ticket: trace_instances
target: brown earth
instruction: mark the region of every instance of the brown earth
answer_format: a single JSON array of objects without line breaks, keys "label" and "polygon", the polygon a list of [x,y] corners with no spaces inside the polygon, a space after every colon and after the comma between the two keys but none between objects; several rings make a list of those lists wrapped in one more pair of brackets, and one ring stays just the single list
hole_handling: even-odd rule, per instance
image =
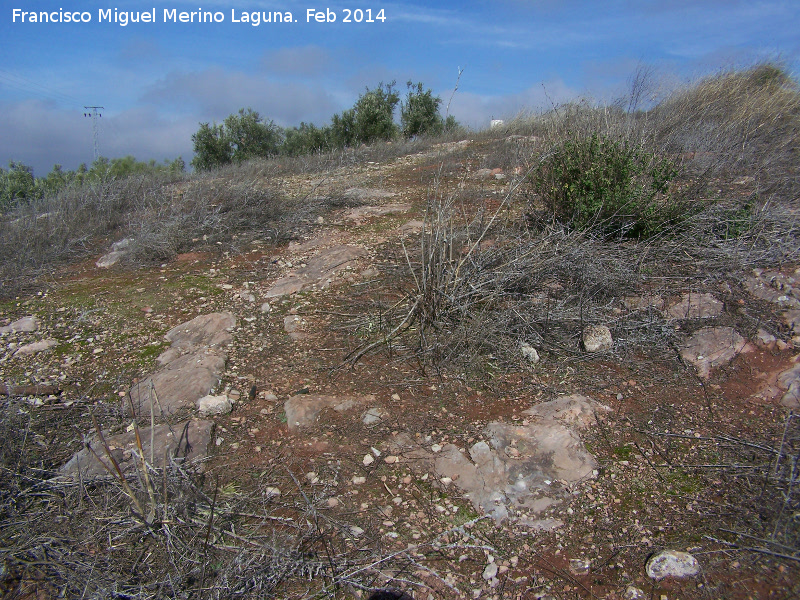
[{"label": "brown earth", "polygon": [[[340,168],[325,185],[394,192],[366,199],[356,220],[348,208],[335,209],[290,246],[275,248],[257,244],[234,256],[192,251],[157,269],[97,268],[92,259],[71,267],[52,280],[44,293],[0,305],[0,325],[33,313],[44,323],[37,333],[13,333],[0,340],[0,381],[7,386],[53,385],[65,391],[55,396],[29,396],[31,414],[45,414],[35,436],[50,464],[60,464],[81,447],[81,436],[91,430],[86,408],[92,405],[110,431],[122,431],[128,423],[119,413],[120,399],[135,380],[157,369],[155,358],[169,346],[163,336],[172,328],[202,314],[229,311],[238,319],[219,391],[239,398],[232,413],[214,418],[217,436],[204,470],[219,483],[246,489],[254,476],[284,465],[309,489],[339,501],[327,509],[381,541],[386,552],[394,552],[444,536],[445,541],[468,540],[461,550],[430,551],[407,573],[395,573],[397,581],[415,580],[414,598],[623,598],[632,584],[648,598],[791,598],[800,595],[800,564],[796,559],[740,549],[747,545],[730,530],[754,536],[751,547],[762,547],[766,533],[747,528],[757,510],[758,494],[737,504],[730,492],[743,493],[758,480],[742,483],[735,465],[756,464],[759,457],[748,456],[747,442],[772,447],[782,439],[787,413],[774,393],[763,393],[792,362],[797,353],[785,329],[783,350],[759,347],[712,371],[707,382],[681,360],[678,351],[585,355],[575,360],[546,359],[530,369],[500,370],[484,380],[468,380],[451,371],[423,369],[410,352],[379,350],[350,365],[344,359],[373,337],[378,302],[401,298],[408,285],[399,239],[403,224],[424,217],[424,204],[439,163],[446,165],[438,193],[444,195],[470,185],[480,206],[494,206],[514,180],[471,180],[478,159],[460,146],[451,154],[403,157],[388,164]],[[611,414],[580,435],[600,465],[598,475],[574,486],[572,497],[556,509],[564,527],[542,532],[484,519],[461,495],[456,485],[438,486],[402,457],[386,463],[391,440],[403,432],[424,443],[454,444],[463,449],[480,440],[489,422],[521,423],[524,411],[540,402],[571,393],[584,394],[611,408]],[[390,416],[376,425],[363,425],[361,408],[348,411],[322,410],[315,425],[290,430],[285,422],[284,401],[302,395],[373,397]],[[273,299],[267,291],[295,268],[303,268],[328,247],[345,245],[362,249],[324,285]],[[702,564],[700,577],[649,581],[644,569],[649,555],[666,548],[691,552]],[[727,299],[717,286],[694,290],[715,294],[726,302],[720,324],[740,310],[763,313],[773,322],[778,318],[765,303],[749,296],[734,279]],[[12,357],[9,344],[23,344],[47,337],[58,340],[56,348],[30,357]],[[326,194],[326,187],[304,175],[287,179],[285,189],[294,194]],[[302,336],[290,336],[283,323],[290,314],[302,317]],[[569,559],[589,559],[588,573],[573,574]],[[286,491],[295,485],[286,474],[275,476],[275,485]],[[492,561],[500,567],[493,581],[481,576]],[[674,299],[693,282],[674,281]],[[375,448],[382,453],[366,467],[363,458]],[[703,325],[685,322],[678,335]],[[240,297],[243,290],[255,295],[254,303]],[[259,309],[268,300],[270,312]]]}]

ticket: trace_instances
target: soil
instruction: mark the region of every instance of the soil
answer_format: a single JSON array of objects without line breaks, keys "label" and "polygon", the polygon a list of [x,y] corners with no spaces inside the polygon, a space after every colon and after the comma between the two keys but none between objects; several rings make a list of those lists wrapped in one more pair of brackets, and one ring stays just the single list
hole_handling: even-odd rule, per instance
[{"label": "soil", "polygon": [[[671,348],[646,348],[568,358],[548,357],[533,367],[499,370],[482,379],[421,364],[409,350],[381,347],[351,365],[346,359],[371,338],[380,303],[401,296],[411,283],[403,264],[386,257],[403,257],[398,230],[406,221],[423,218],[426,198],[437,177],[443,196],[463,185],[474,188],[475,202],[492,210],[512,181],[478,181],[468,178],[469,161],[455,157],[439,175],[434,157],[403,157],[376,169],[341,168],[330,184],[395,191],[395,197],[369,200],[369,205],[410,203],[405,212],[346,219],[347,208],[334,209],[290,247],[255,246],[227,256],[208,249],[185,253],[159,268],[99,267],[86,260],[55,275],[41,294],[0,304],[0,324],[33,313],[43,321],[42,331],[0,339],[0,381],[10,385],[57,383],[64,392],[56,398],[28,397],[44,463],[56,467],[81,447],[82,434],[91,429],[87,408],[92,406],[106,428],[123,430],[118,401],[134,380],[153,370],[167,330],[200,314],[228,310],[239,318],[220,391],[241,393],[232,413],[214,418],[217,441],[204,472],[221,487],[233,484],[244,491],[256,475],[269,471],[283,490],[295,486],[287,471],[313,491],[339,500],[329,511],[360,527],[392,553],[443,535],[451,541],[471,536],[472,550],[429,552],[412,573],[397,573],[397,581],[415,580],[414,598],[625,598],[630,585],[641,589],[645,598],[786,599],[800,596],[800,564],[796,555],[782,559],[763,542],[771,532],[751,527],[759,496],[740,497],[759,477],[743,482],[735,466],[772,459],[753,455],[746,443],[774,447],[780,443],[788,413],[771,387],[780,372],[792,366],[797,352],[785,330],[786,350],[757,347],[702,380]],[[387,443],[400,432],[468,449],[490,421],[520,422],[523,409],[568,393],[585,393],[613,411],[582,437],[601,465],[597,477],[576,487],[572,499],[556,508],[564,526],[545,533],[483,519],[454,486],[435,486],[408,462],[385,463]],[[270,300],[271,312],[260,312],[265,293],[273,283],[318,250],[296,244],[326,236],[368,250],[328,288]],[[327,409],[314,426],[288,433],[282,403],[294,394],[373,395],[390,417],[373,427],[362,424],[360,411],[338,413]],[[703,568],[699,577],[652,582],[644,572],[647,559],[662,548],[692,552]],[[55,350],[23,359],[11,357],[10,342],[24,343],[50,336],[60,341]],[[729,280],[730,288],[769,323],[779,320],[770,307],[744,294],[738,281]],[[295,176],[285,185],[297,193],[325,193],[309,177]],[[294,340],[284,331],[284,316],[302,315],[304,339]],[[740,304],[728,301],[719,323],[737,322]],[[589,573],[572,574],[569,560],[589,559]],[[481,575],[491,561],[501,566],[496,580],[488,582]],[[370,466],[362,461],[374,448],[382,453]],[[245,289],[257,297],[252,303],[237,297]],[[684,323],[678,335],[688,334],[698,323]],[[468,522],[468,532],[447,533]]]}]

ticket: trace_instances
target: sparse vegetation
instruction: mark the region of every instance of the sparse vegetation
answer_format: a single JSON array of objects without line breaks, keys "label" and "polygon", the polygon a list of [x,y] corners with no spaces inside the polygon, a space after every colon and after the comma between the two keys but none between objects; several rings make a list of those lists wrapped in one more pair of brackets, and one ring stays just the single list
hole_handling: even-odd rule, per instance
[{"label": "sparse vegetation", "polygon": [[[71,410],[0,396],[0,591],[13,597],[347,598],[391,580],[441,599],[472,593],[490,561],[508,569],[493,589],[499,597],[622,595],[628,583],[646,580],[654,597],[666,590],[687,597],[729,597],[750,576],[789,582],[800,563],[798,418],[746,387],[791,354],[777,349],[760,352],[767,364],[735,363],[710,382],[697,380],[675,350],[682,336],[709,322],[733,326],[751,340],[764,327],[789,349],[794,331],[771,309],[739,288],[752,269],[794,268],[800,259],[796,201],[800,90],[779,66],[764,65],[707,78],[644,109],[639,78],[628,99],[607,107],[580,101],[485,132],[447,131],[430,90],[413,83],[401,108],[401,138],[389,116],[399,100],[392,86],[380,86],[324,127],[302,124],[277,146],[244,127],[237,144],[222,145],[228,125],[200,128],[221,154],[191,175],[177,169],[98,178],[14,203],[0,218],[0,295],[7,315],[29,309],[24,292],[48,279],[62,285],[58,268],[101,254],[113,240],[131,237],[133,264],[167,263],[179,253],[203,250],[216,261],[180,274],[168,265],[140,298],[169,318],[149,325],[147,344],[125,350],[131,370],[150,363],[164,349],[163,330],[199,311],[242,309],[226,385],[282,386],[275,401],[241,399],[233,416],[217,417],[227,440],[205,475],[173,460],[163,467],[146,462],[123,483],[118,477],[65,483],[55,471],[81,443],[76,435],[93,409],[104,426],[127,427],[111,406],[119,387],[104,379],[91,394],[77,387]],[[458,500],[457,482],[444,489],[372,449],[415,420],[420,438],[470,448],[494,414],[515,423],[534,401],[576,391],[614,405],[607,422],[591,425],[587,444],[600,463],[597,477],[564,500],[564,534],[528,530],[511,540],[513,526],[494,527]],[[354,230],[387,240],[371,248],[369,278],[344,278],[344,291],[309,292],[263,312],[236,294],[277,276],[281,244],[316,227],[317,217],[344,239]],[[282,445],[287,417],[280,404],[293,393],[349,389],[356,385],[393,407],[392,419],[369,430],[357,419],[322,433],[306,445]],[[383,184],[391,175],[425,217],[420,233],[395,234],[380,221],[354,227],[337,213],[358,203],[343,194],[347,186]],[[642,576],[644,560],[657,548],[703,546],[704,579],[663,589]],[[95,329],[110,327],[102,298],[138,289],[143,271],[120,270],[98,295],[87,282],[79,311],[57,313],[80,324],[96,316]],[[725,302],[722,314],[699,322],[668,321],[663,303],[688,291],[712,291]],[[92,330],[69,330],[53,349],[48,375],[69,372],[69,361],[99,361]],[[581,333],[592,324],[607,324],[615,339],[612,350],[594,356],[581,349]],[[314,345],[293,345],[280,327],[289,314],[316,321]],[[583,579],[553,562],[591,556],[592,574]],[[31,381],[39,374],[7,360],[0,368]],[[743,563],[741,576],[714,564],[729,554]],[[250,128],[263,123],[255,112],[240,112]],[[364,487],[346,487],[354,474],[366,476]],[[538,350],[536,361],[521,354],[522,343]],[[342,446],[351,454],[328,455],[317,450]],[[130,302],[124,309],[141,317],[143,307]],[[731,396],[747,414],[731,414]],[[602,580],[615,580],[615,589],[596,589]],[[12,176],[30,184],[23,167]],[[473,582],[455,581],[460,568]],[[121,289],[114,277],[131,277]]]}]

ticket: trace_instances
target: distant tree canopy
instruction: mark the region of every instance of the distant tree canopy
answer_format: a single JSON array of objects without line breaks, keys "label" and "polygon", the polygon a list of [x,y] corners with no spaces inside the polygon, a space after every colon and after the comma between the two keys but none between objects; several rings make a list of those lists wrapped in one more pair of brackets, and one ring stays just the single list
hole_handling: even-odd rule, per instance
[{"label": "distant tree canopy", "polygon": [[[445,120],[439,113],[441,98],[433,96],[431,89],[425,90],[422,83],[413,84],[409,80],[407,97],[402,104],[394,82],[388,84],[380,83],[374,88],[365,90],[352,107],[332,116],[330,124],[320,127],[301,121],[300,126],[282,129],[271,121],[265,122],[258,113],[249,108],[227,117],[222,124],[201,123],[199,129],[192,137],[195,153],[192,165],[196,170],[207,170],[256,157],[269,157],[277,154],[295,156],[395,139],[401,135],[406,138],[422,135],[437,135],[458,126],[452,115]],[[394,120],[397,104],[401,104],[399,126]]]},{"label": "distant tree canopy", "polygon": [[65,170],[57,163],[45,177],[34,177],[33,168],[20,162],[11,161],[7,170],[0,167],[0,213],[7,212],[15,207],[43,197],[56,194],[68,186],[123,178],[137,174],[166,173],[177,174],[185,171],[185,163],[180,157],[172,161],[165,160],[162,164],[152,160],[147,162],[137,161],[133,156],[111,159],[100,157],[89,167],[83,163],[75,170]]},{"label": "distant tree canopy", "polygon": [[222,124],[201,123],[200,128],[192,137],[195,155],[191,165],[199,170],[206,170],[235,162],[240,163],[253,157],[265,157],[277,154],[283,141],[283,131],[271,121],[265,122],[258,113],[251,108],[239,110],[238,114],[229,115]]}]

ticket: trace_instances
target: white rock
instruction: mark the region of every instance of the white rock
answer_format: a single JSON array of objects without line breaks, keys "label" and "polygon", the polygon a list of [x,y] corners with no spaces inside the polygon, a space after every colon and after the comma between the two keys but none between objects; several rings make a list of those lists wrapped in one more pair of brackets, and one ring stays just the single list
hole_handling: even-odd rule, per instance
[{"label": "white rock", "polygon": [[591,566],[591,560],[576,558],[578,559],[569,559],[569,571],[574,575],[579,576],[588,574],[590,570]]},{"label": "white rock", "polygon": [[34,316],[27,316],[13,322],[7,326],[0,327],[0,334],[14,333],[19,332],[33,332],[37,330],[39,326],[39,320]]},{"label": "white rock", "polygon": [[645,593],[640,589],[630,584],[626,589],[623,598],[626,600],[639,600],[645,598]]},{"label": "white rock", "polygon": [[596,352],[610,350],[613,346],[613,340],[610,329],[604,325],[590,325],[584,330],[583,337],[583,343],[584,347],[587,352]]},{"label": "white rock", "polygon": [[276,498],[281,496],[281,494],[280,490],[276,487],[267,487],[264,491],[266,498]]},{"label": "white rock", "polygon": [[266,302],[262,304],[260,309],[262,313],[266,314],[270,312],[271,312],[272,308],[268,302]]},{"label": "white rock", "polygon": [[197,400],[197,406],[200,416],[218,415],[222,415],[230,413],[232,409],[232,404],[226,394],[224,395],[218,396],[208,395]]},{"label": "white rock", "polygon": [[647,563],[646,568],[647,575],[653,579],[658,580],[668,577],[684,578],[698,575],[700,571],[700,567],[697,561],[691,554],[684,552],[672,550],[666,550],[650,558]]},{"label": "white rock", "polygon": [[495,562],[491,562],[487,564],[483,572],[482,576],[484,580],[488,581],[497,576],[498,570],[498,566]]},{"label": "white rock", "polygon": [[361,528],[357,526],[354,525],[350,527],[350,532],[353,537],[359,537],[363,535],[365,531]]},{"label": "white rock", "polygon": [[366,477],[362,476],[354,476],[352,480],[353,484],[357,485],[361,485],[365,483],[366,481]]},{"label": "white rock", "polygon": [[57,344],[56,340],[48,339],[21,346],[14,352],[14,356],[20,356],[33,354],[48,350]]},{"label": "white rock", "polygon": [[537,350],[528,343],[521,343],[521,352],[524,358],[533,364],[536,364],[541,360]]},{"label": "white rock", "polygon": [[441,451],[442,450],[442,446],[441,445],[437,443],[438,444],[433,444],[431,447],[431,451],[435,453],[437,453]]},{"label": "white rock", "polygon": [[363,414],[362,419],[363,423],[368,426],[377,424],[386,419],[390,414],[384,409],[380,407],[374,407],[369,409]]},{"label": "white rock", "polygon": [[374,458],[371,454],[368,454],[363,457],[362,463],[363,461],[364,466],[368,466],[373,463],[375,459]]}]

